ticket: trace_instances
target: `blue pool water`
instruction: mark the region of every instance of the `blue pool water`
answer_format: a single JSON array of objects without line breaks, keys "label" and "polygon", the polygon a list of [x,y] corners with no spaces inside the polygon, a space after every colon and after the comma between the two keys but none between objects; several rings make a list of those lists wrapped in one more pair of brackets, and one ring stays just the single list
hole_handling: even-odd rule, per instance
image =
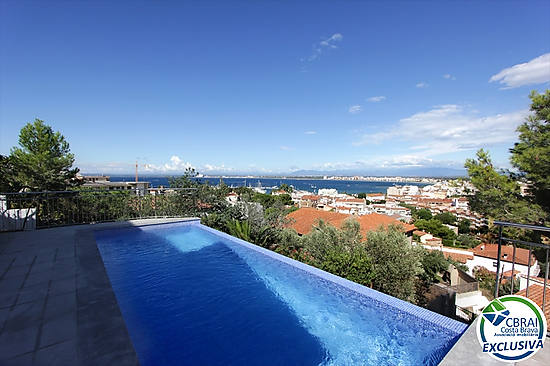
[{"label": "blue pool water", "polygon": [[339,278],[193,223],[179,223],[100,231],[94,234],[135,349],[142,365],[436,365],[466,329],[465,325],[418,307]]}]

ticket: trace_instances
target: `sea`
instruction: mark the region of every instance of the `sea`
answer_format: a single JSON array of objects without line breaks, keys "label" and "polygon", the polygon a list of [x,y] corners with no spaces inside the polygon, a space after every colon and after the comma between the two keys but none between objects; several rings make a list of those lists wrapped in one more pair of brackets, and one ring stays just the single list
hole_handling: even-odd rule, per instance
[{"label": "sea", "polygon": [[[196,178],[196,180],[205,183],[216,186],[220,183],[221,178],[226,185],[233,187],[247,187],[254,188],[258,187],[263,189],[268,193],[282,185],[286,184],[296,190],[302,190],[317,194],[319,189],[335,189],[340,193],[354,194],[363,193],[386,193],[387,188],[398,185],[416,185],[420,187],[426,186],[428,183],[415,183],[368,181],[344,180],[307,179],[287,178],[251,178],[229,177],[219,178],[210,177],[206,178]],[[145,181],[150,183],[150,187],[155,188],[162,187],[169,187],[168,177],[150,176],[138,177],[138,181]],[[111,182],[122,181],[135,181],[135,176],[111,176]]]}]

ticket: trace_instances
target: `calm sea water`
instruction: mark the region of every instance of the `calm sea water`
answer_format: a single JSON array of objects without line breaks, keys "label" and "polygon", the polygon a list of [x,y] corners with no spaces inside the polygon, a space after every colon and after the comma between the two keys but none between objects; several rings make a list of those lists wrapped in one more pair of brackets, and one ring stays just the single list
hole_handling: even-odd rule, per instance
[{"label": "calm sea water", "polygon": [[[388,187],[396,185],[402,185],[405,183],[385,182],[351,181],[302,179],[263,178],[223,178],[224,183],[233,187],[243,187],[241,186],[254,187],[261,186],[269,192],[273,187],[278,187],[282,184],[286,184],[293,187],[298,190],[303,190],[315,193],[320,189],[337,189],[339,193],[347,193],[351,194],[364,193],[385,193]],[[148,176],[146,177],[139,177],[140,181],[149,181],[152,187],[169,186],[167,177],[158,177]],[[131,176],[111,176],[111,181],[133,181],[136,179]],[[211,185],[219,185],[220,178],[201,178],[200,181],[204,183],[208,181]],[[427,184],[421,183],[406,183],[422,187]]]}]

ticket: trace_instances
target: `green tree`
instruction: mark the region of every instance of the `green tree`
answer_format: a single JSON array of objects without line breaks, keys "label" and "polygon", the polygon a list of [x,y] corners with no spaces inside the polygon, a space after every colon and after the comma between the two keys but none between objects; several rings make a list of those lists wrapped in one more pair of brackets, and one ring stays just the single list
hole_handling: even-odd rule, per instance
[{"label": "green tree", "polygon": [[530,96],[532,103],[530,108],[533,113],[531,116],[527,117],[525,122],[516,129],[520,133],[519,140],[510,151],[512,155],[510,159],[512,165],[520,171],[521,176],[525,178],[529,187],[529,194],[528,199],[541,206],[545,211],[549,220],[550,216],[550,90],[546,90],[545,94],[539,94],[533,91]]},{"label": "green tree", "polygon": [[456,218],[452,213],[448,212],[443,212],[434,216],[434,218],[444,224],[453,225],[455,224],[457,219]]},{"label": "green tree", "polygon": [[455,245],[460,247],[467,248],[473,248],[480,244],[481,243],[479,240],[475,239],[475,237],[468,234],[461,234],[457,237]]},{"label": "green tree", "polygon": [[187,167],[184,173],[181,177],[177,177],[173,176],[171,177],[167,177],[169,184],[170,188],[197,188],[201,183],[195,180],[198,174],[195,169],[191,167]]},{"label": "green tree", "polygon": [[359,223],[355,220],[348,220],[343,224],[341,228],[337,228],[320,220],[310,233],[303,237],[304,252],[308,254],[307,258],[309,263],[316,266],[321,269],[334,274],[363,285],[371,286],[375,275],[371,259],[362,240],[361,229]]},{"label": "green tree", "polygon": [[415,285],[417,276],[423,273],[422,262],[423,253],[423,248],[419,246],[413,246],[399,228],[395,226],[381,227],[377,230],[368,232],[366,243],[367,252],[372,259],[373,269],[375,274],[373,282],[373,288],[390,295],[411,302],[415,302]]},{"label": "green tree", "polygon": [[291,188],[288,184],[284,183],[280,185],[279,190],[280,190],[284,191],[288,193],[292,193],[293,191],[292,186]]},{"label": "green tree", "polygon": [[371,259],[364,248],[356,247],[350,250],[345,251],[342,247],[338,246],[329,252],[324,261],[320,266],[321,269],[365,286],[371,286],[375,276]]},{"label": "green tree", "polygon": [[12,148],[10,154],[10,160],[16,175],[14,180],[24,189],[32,191],[59,191],[80,185],[81,181],[76,178],[79,168],[72,168],[74,161],[74,155],[70,153],[69,144],[60,132],[54,132],[51,126],[45,125],[43,120],[36,119],[33,123],[29,123],[21,129],[19,136],[19,147]]},{"label": "green tree", "polygon": [[467,159],[465,164],[472,183],[476,189],[474,194],[468,196],[470,208],[488,218],[496,220],[529,224],[543,224],[544,220],[545,214],[540,206],[531,202],[522,196],[520,186],[513,176],[502,171],[498,172],[493,166],[489,153],[482,149],[477,152],[477,159]]},{"label": "green tree", "polygon": [[442,239],[444,245],[448,246],[452,246],[455,238],[456,240],[456,235],[453,230],[450,229],[444,225],[438,220],[434,219],[429,220],[419,220],[415,221],[414,225],[420,230],[427,232],[433,235]]},{"label": "green tree", "polygon": [[438,250],[433,250],[423,256],[422,261],[422,265],[424,272],[421,276],[428,284],[435,283],[442,281],[442,279],[439,274],[449,269],[449,262],[445,258],[442,252]]},{"label": "green tree", "polygon": [[415,218],[419,220],[429,220],[433,218],[433,216],[430,210],[426,209],[420,209],[415,211],[416,216]]},{"label": "green tree", "polygon": [[16,179],[17,174],[16,174],[14,166],[9,156],[0,155],[0,193],[18,192],[21,188],[19,183]]},{"label": "green tree", "polygon": [[471,221],[468,219],[461,219],[463,220],[459,220],[457,224],[458,228],[459,234],[469,234],[470,232]]}]

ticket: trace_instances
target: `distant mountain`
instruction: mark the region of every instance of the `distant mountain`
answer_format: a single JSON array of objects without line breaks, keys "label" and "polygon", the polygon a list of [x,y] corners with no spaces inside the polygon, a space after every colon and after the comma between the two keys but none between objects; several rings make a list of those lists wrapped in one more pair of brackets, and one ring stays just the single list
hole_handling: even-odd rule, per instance
[{"label": "distant mountain", "polygon": [[329,171],[307,170],[300,170],[290,173],[289,176],[356,176],[390,176],[413,177],[435,177],[448,178],[467,177],[468,175],[466,169],[460,169],[436,167],[414,167],[412,168],[402,168],[398,169],[394,168],[367,170],[339,170]]}]

